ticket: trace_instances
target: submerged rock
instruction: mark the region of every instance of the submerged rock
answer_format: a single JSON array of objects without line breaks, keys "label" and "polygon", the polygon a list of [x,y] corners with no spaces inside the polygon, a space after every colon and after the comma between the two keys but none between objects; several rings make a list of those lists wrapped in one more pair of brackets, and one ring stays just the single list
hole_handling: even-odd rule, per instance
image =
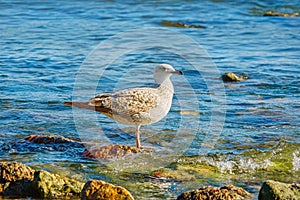
[{"label": "submerged rock", "polygon": [[253,195],[252,195],[248,192],[242,188],[231,185],[227,185],[225,186],[220,188],[209,186],[205,186],[198,189],[187,192],[182,193],[180,196],[178,196],[177,200],[199,200],[203,199],[220,200],[236,200],[253,198]]},{"label": "submerged rock", "polygon": [[300,198],[300,184],[288,184],[270,180],[264,182],[259,192],[259,195],[258,199],[261,200],[285,200],[287,199],[292,200],[296,200]]},{"label": "submerged rock", "polygon": [[33,143],[40,144],[71,144],[79,146],[83,146],[83,145],[76,141],[59,135],[31,135],[24,139]]},{"label": "submerged rock", "polygon": [[190,25],[183,23],[179,22],[163,21],[160,23],[162,26],[172,27],[185,28],[205,28],[204,26],[198,25]]},{"label": "submerged rock", "polygon": [[88,158],[95,159],[108,159],[121,158],[127,155],[138,153],[140,151],[139,148],[133,146],[117,145],[108,145],[106,146],[94,148],[84,150],[83,156]]},{"label": "submerged rock", "polygon": [[73,156],[77,156],[84,151],[85,146],[82,142],[66,138],[62,136],[52,134],[50,135],[31,135],[13,142],[8,143],[4,146],[1,148],[0,146],[0,151],[2,150],[8,153],[14,152],[19,153],[28,153],[46,151],[63,151],[65,155],[67,154],[73,157]]},{"label": "submerged rock", "polygon": [[233,82],[247,80],[248,78],[248,76],[247,75],[243,73],[239,73],[239,76],[232,72],[227,72],[229,73],[224,73],[226,74],[222,75],[222,80],[225,82]]},{"label": "submerged rock", "polygon": [[[76,154],[76,152],[82,152],[84,148],[84,144],[79,141],[67,138],[64,137],[59,135],[52,134],[50,135],[31,135],[13,144],[12,148],[20,152],[27,151],[33,152],[42,150],[42,151],[46,150],[51,151],[63,151],[67,153],[68,154]],[[69,150],[72,149],[72,151]]]},{"label": "submerged rock", "polygon": [[129,191],[122,187],[113,185],[99,180],[90,180],[85,184],[83,189],[81,193],[81,199],[84,200],[116,200],[114,199],[123,200],[132,200],[134,199],[130,193]]},{"label": "submerged rock", "polygon": [[68,198],[79,197],[79,196],[84,184],[75,180],[64,177],[41,170],[40,171],[36,171],[27,166],[20,163],[14,162],[11,163],[7,162],[1,162],[0,165],[0,195],[8,196],[13,197],[23,197],[46,198],[53,198],[70,197]]},{"label": "submerged rock", "polygon": [[265,16],[274,16],[289,17],[294,17],[299,16],[299,13],[295,12],[296,13],[284,13],[271,11],[267,11],[262,15]]}]

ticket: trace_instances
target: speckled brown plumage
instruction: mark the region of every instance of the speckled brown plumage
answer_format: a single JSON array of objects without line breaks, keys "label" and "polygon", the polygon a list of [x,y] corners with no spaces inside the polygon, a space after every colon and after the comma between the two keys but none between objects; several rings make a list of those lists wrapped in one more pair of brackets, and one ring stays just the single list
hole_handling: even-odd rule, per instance
[{"label": "speckled brown plumage", "polygon": [[159,121],[166,116],[170,109],[172,103],[173,93],[174,92],[173,85],[170,79],[171,74],[175,74],[182,75],[182,72],[176,70],[171,66],[167,64],[162,64],[155,67],[154,76],[155,82],[160,86],[157,88],[131,88],[119,91],[112,94],[99,94],[89,100],[89,102],[65,102],[65,105],[77,107],[97,111],[113,119],[118,122],[129,125],[136,125],[136,139],[137,147],[140,147],[139,131],[140,125],[151,124]]},{"label": "speckled brown plumage", "polygon": [[139,123],[145,124],[152,123],[150,118],[143,123],[139,116],[143,113],[147,113],[160,104],[160,98],[157,89],[153,88],[136,88],[123,90],[113,94],[99,94],[93,98],[91,98],[89,102],[89,106],[92,106],[96,108],[100,108],[104,109],[109,110],[112,115],[110,117],[122,123],[131,125]]}]

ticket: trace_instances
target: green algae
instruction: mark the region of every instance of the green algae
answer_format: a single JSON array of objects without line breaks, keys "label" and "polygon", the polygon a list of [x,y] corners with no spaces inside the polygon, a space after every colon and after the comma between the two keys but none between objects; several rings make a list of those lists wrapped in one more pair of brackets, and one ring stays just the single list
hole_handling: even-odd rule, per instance
[{"label": "green algae", "polygon": [[[133,166],[128,172],[126,168],[120,170],[121,166],[117,169],[108,163],[107,165],[95,160],[87,160],[82,163],[62,162],[53,163],[33,164],[34,168],[43,169],[60,174],[65,176],[74,178],[83,182],[91,179],[104,180],[117,185],[124,187],[130,191],[134,197],[154,197],[163,199],[176,197],[180,192],[206,185],[224,185],[229,183],[234,185],[251,187],[257,193],[261,185],[266,179],[270,179],[287,182],[299,181],[299,171],[294,170],[293,161],[293,153],[300,149],[300,144],[294,143],[290,143],[284,140],[281,140],[276,142],[266,143],[263,147],[254,145],[252,149],[246,148],[241,148],[241,153],[237,154],[228,153],[212,153],[200,156],[182,156],[171,164],[153,169],[149,167],[148,171],[146,166],[142,169],[137,166]],[[234,144],[239,147],[243,146],[242,142]]]},{"label": "green algae", "polygon": [[134,196],[138,195],[142,192],[144,197],[150,197],[152,192],[155,196],[164,198],[174,195],[174,192],[166,193],[171,184],[175,184],[181,191],[194,188],[196,186],[216,184],[224,184],[231,183],[235,185],[239,185],[246,186],[257,192],[262,184],[266,179],[270,179],[287,182],[299,181],[299,171],[293,170],[293,153],[300,149],[300,145],[296,143],[289,143],[283,140],[281,140],[276,143],[268,144],[263,145],[266,148],[245,150],[240,154],[211,154],[203,156],[182,156],[177,161],[165,166],[149,171],[144,171],[137,168],[126,173],[126,170],[117,172],[112,169],[107,171],[102,175],[109,179],[112,183],[121,185],[129,190]]},{"label": "green algae", "polygon": [[286,172],[290,172],[293,168],[293,163],[292,165],[293,159],[293,153],[298,150],[300,149],[300,144],[294,143],[290,143],[282,142],[278,144],[278,145],[267,151],[261,151],[257,149],[253,149],[243,153],[243,156],[252,158],[255,162],[262,162],[266,160],[269,160],[270,164],[267,168],[266,170],[271,171]]},{"label": "green algae", "polygon": [[261,189],[259,193],[259,198],[260,200],[279,199],[298,199],[300,195],[300,184],[288,184],[275,181],[267,180],[269,181],[264,182]]}]

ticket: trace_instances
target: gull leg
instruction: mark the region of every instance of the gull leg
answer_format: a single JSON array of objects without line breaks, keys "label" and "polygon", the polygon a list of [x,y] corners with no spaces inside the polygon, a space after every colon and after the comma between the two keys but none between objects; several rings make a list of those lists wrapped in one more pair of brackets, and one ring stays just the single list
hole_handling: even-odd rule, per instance
[{"label": "gull leg", "polygon": [[135,131],[136,139],[136,147],[144,150],[151,151],[154,149],[151,147],[147,147],[143,146],[142,148],[140,141],[140,129],[141,125],[137,125],[136,128],[136,133]]},{"label": "gull leg", "polygon": [[139,130],[141,125],[137,125],[136,128],[136,133],[135,131],[136,139],[136,147],[139,148],[141,147],[140,140],[140,130]]}]

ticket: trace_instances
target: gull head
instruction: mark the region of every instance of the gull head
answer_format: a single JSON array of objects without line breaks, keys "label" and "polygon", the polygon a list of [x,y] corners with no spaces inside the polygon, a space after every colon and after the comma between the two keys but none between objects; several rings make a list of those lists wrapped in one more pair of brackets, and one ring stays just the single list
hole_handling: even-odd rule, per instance
[{"label": "gull head", "polygon": [[182,71],[176,70],[170,65],[168,64],[161,64],[157,66],[154,71],[154,78],[156,83],[159,84],[163,83],[166,79],[169,79],[171,75],[175,74],[179,75],[183,75]]}]

